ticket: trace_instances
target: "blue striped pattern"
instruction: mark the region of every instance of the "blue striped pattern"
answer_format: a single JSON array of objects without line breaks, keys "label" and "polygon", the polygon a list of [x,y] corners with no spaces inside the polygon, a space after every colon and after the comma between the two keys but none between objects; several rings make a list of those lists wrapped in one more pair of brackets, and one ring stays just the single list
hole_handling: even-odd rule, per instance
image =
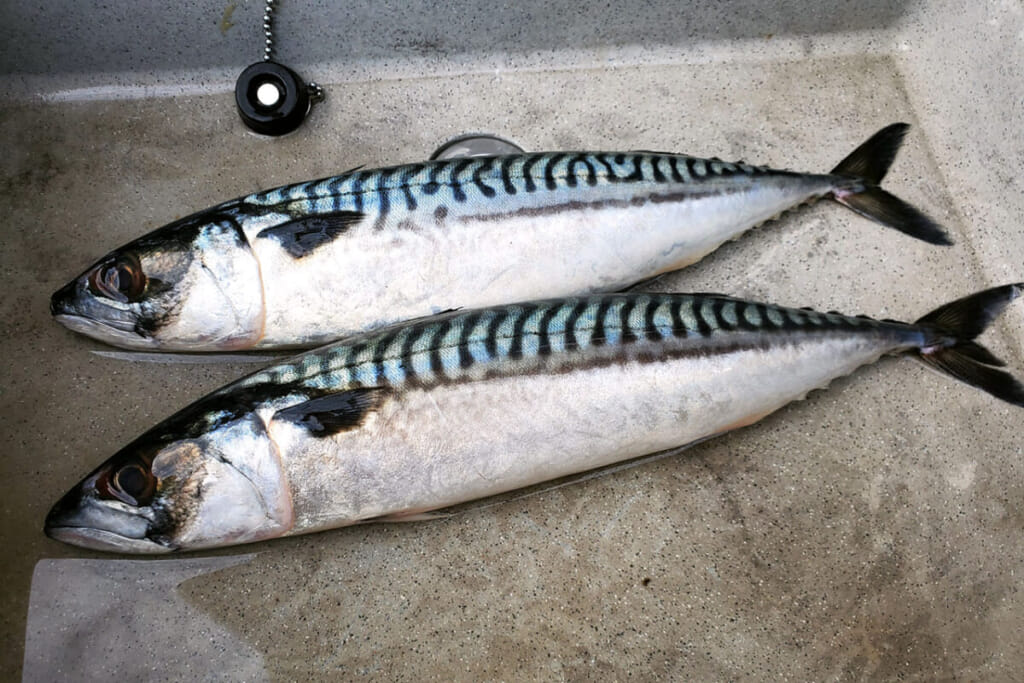
[{"label": "blue striped pattern", "polygon": [[749,302],[717,295],[617,294],[518,304],[489,309],[452,313],[390,328],[318,350],[267,369],[242,381],[239,386],[290,385],[299,390],[333,391],[362,386],[431,386],[467,379],[634,359],[657,360],[685,355],[706,354],[792,342],[793,335],[838,334],[885,334],[899,343],[918,343],[921,330],[906,324]]},{"label": "blue striped pattern", "polygon": [[271,207],[296,217],[341,211],[376,212],[379,228],[388,212],[424,210],[434,212],[438,207],[506,199],[510,196],[598,187],[630,183],[677,184],[698,183],[714,177],[779,173],[762,167],[662,153],[602,153],[553,152],[534,154],[436,161],[370,170],[362,170],[256,193],[242,199],[241,204],[256,208]]}]

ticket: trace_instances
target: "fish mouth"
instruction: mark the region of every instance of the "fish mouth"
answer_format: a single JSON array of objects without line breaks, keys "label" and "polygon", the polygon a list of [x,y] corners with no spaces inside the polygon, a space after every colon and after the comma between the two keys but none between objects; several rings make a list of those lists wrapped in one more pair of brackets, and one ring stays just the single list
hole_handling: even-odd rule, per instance
[{"label": "fish mouth", "polygon": [[148,537],[149,520],[140,514],[117,508],[118,503],[106,504],[79,489],[74,489],[67,494],[51,509],[44,523],[44,533],[49,537],[68,544],[89,549],[111,552],[140,553],[167,553],[174,549],[154,541]]},{"label": "fish mouth", "polygon": [[99,320],[84,314],[69,311],[65,312],[53,313],[54,320],[73,330],[91,336],[103,332],[119,334],[131,334],[138,337],[134,330],[134,325],[131,321],[117,319]]},{"label": "fish mouth", "polygon": [[73,331],[104,342],[133,348],[152,349],[158,344],[152,339],[139,333],[137,314],[117,303],[104,303],[89,294],[86,287],[80,278],[69,283],[53,294],[50,301],[50,312],[56,321]]},{"label": "fish mouth", "polygon": [[53,313],[54,320],[72,331],[116,346],[141,349],[152,349],[158,346],[156,340],[141,336],[136,332],[134,323],[124,320],[97,320],[89,316],[74,312]]},{"label": "fish mouth", "polygon": [[109,552],[160,554],[170,553],[173,549],[154,542],[146,538],[139,539],[122,536],[113,532],[87,527],[53,526],[47,525],[44,529],[45,534],[52,539],[71,545],[88,549]]}]

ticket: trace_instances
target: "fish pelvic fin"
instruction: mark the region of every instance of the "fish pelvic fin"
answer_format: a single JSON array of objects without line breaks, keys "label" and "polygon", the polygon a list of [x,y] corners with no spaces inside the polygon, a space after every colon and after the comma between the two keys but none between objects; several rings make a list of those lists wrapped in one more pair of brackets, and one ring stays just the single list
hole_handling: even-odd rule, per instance
[{"label": "fish pelvic fin", "polygon": [[974,341],[1010,303],[1024,292],[1024,283],[1017,283],[985,290],[949,303],[925,315],[915,323],[925,328],[928,336],[925,345],[919,349],[919,359],[925,364],[1011,404],[1024,407],[1024,385],[1009,373],[996,368],[1006,365],[986,348]]},{"label": "fish pelvic fin", "polygon": [[863,216],[887,227],[893,228],[918,239],[937,245],[951,245],[952,241],[942,227],[922,212],[908,203],[882,189],[879,185],[887,173],[899,150],[910,125],[905,123],[895,123],[884,128],[860,145],[832,170],[831,174],[858,182],[835,189],[832,195],[833,199]]}]

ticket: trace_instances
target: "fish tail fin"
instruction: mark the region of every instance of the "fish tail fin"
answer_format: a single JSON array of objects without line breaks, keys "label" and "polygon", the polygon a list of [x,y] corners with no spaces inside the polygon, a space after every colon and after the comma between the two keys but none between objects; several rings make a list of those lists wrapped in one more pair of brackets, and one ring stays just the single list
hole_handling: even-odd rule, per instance
[{"label": "fish tail fin", "polygon": [[929,338],[919,351],[919,359],[929,366],[1012,404],[1024,407],[1024,384],[1007,372],[996,368],[1006,365],[983,346],[974,341],[1010,303],[1024,292],[1024,283],[1017,283],[985,290],[944,305],[915,322],[929,331]]},{"label": "fish tail fin", "polygon": [[879,186],[899,150],[909,126],[905,123],[897,123],[885,127],[859,146],[832,170],[831,174],[858,181],[856,184],[835,189],[831,197],[861,215],[885,226],[893,228],[918,239],[937,245],[949,245],[953,243],[942,227],[918,209],[884,190]]}]

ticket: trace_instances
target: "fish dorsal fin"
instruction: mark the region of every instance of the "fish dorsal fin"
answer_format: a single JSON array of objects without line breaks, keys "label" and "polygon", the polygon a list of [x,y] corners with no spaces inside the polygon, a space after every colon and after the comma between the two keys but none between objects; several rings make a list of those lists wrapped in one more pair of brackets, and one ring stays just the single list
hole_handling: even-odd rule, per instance
[{"label": "fish dorsal fin", "polygon": [[463,307],[457,307],[439,310],[435,313],[405,319],[387,326],[389,328],[400,328],[411,324],[425,322],[435,322],[454,317],[465,310]]},{"label": "fish dorsal fin", "polygon": [[348,390],[312,399],[281,410],[274,414],[273,419],[287,421],[306,428],[313,437],[321,438],[359,427],[370,413],[378,408],[390,393],[388,389],[380,387],[368,387]]},{"label": "fish dorsal fin", "polygon": [[288,221],[262,230],[257,234],[257,238],[274,238],[292,257],[301,258],[308,255],[324,244],[329,243],[366,217],[364,213],[353,211],[338,211],[329,213],[308,216]]}]

